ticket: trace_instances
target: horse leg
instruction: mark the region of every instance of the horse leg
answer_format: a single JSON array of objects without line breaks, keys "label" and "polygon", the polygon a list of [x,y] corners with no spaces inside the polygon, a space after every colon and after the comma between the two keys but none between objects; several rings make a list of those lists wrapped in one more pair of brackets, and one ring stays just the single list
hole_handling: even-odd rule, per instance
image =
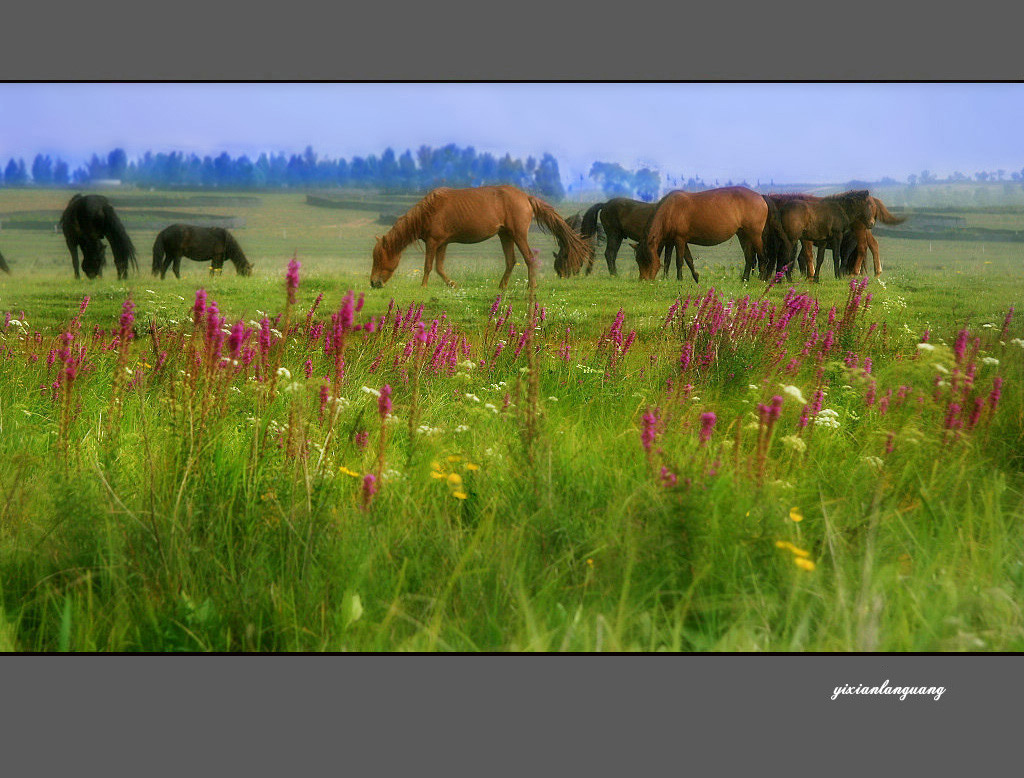
[{"label": "horse leg", "polygon": [[678,266],[679,257],[682,256],[690,270],[694,281],[699,283],[699,275],[695,269],[693,259],[688,244],[681,238],[677,238],[676,243],[676,260]]},{"label": "horse leg", "polygon": [[73,267],[76,280],[80,279],[80,269],[78,251],[78,246],[75,241],[69,240],[67,244],[71,254]]},{"label": "horse leg", "polygon": [[505,257],[506,268],[504,273],[499,282],[499,288],[505,289],[516,262],[514,251],[515,251],[515,244],[510,233],[503,231],[499,231],[498,235],[501,242],[502,249]]},{"label": "horse leg", "polygon": [[[879,244],[870,231],[866,231],[865,241],[872,254],[875,276],[876,278],[880,276],[882,271],[880,256]],[[859,252],[862,258],[867,252]]]},{"label": "horse leg", "polygon": [[[524,258],[528,271],[528,282],[531,287],[535,287],[536,284],[535,261],[532,249],[528,245],[526,237],[526,230],[524,229],[521,235],[517,234],[513,235],[512,238]],[[506,275],[510,271],[506,270]]]},{"label": "horse leg", "polygon": [[422,288],[428,286],[428,278],[434,264],[435,253],[437,249],[437,243],[429,239],[425,243],[425,260],[423,278],[421,284]]},{"label": "horse leg", "polygon": [[456,283],[447,276],[444,270],[444,263],[447,244],[442,244],[437,248],[435,260],[436,270],[439,275],[451,289],[456,287]]},{"label": "horse leg", "polygon": [[682,272],[682,261],[678,252],[672,244],[669,244],[665,250],[666,274],[672,261],[673,253],[675,253],[675,257],[677,281],[681,281],[683,277]]},{"label": "horse leg", "polygon": [[621,233],[608,231],[606,232],[607,238],[606,248],[604,252],[609,273],[613,276],[617,276],[616,260],[619,249],[624,236]]}]

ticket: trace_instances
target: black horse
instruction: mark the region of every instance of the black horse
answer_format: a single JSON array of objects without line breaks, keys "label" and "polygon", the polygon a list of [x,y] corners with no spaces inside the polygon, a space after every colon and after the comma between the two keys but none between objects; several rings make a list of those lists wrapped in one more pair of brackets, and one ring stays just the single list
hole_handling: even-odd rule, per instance
[{"label": "black horse", "polygon": [[253,266],[249,262],[237,241],[226,229],[218,227],[203,227],[181,224],[174,224],[161,231],[154,242],[152,273],[163,279],[168,268],[173,266],[174,275],[180,279],[180,261],[183,256],[196,261],[211,261],[211,275],[221,270],[226,259],[232,261],[238,274],[246,276],[251,275]]},{"label": "black horse", "polygon": [[59,223],[71,255],[76,279],[80,278],[78,251],[80,247],[83,254],[81,268],[90,279],[100,276],[106,261],[105,254],[104,238],[110,243],[119,280],[128,277],[129,264],[138,270],[134,246],[123,225],[107,198],[101,195],[86,195],[76,194],[69,202],[62,215]]}]

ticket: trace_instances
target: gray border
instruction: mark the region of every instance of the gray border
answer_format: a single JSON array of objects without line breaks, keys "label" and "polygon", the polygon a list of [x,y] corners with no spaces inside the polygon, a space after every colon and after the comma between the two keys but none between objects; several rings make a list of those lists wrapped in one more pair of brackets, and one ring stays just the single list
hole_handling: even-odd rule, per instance
[{"label": "gray border", "polygon": [[[436,774],[449,776],[542,775],[624,776],[702,771],[715,775],[743,775],[738,770],[753,768],[764,774],[798,773],[912,775],[972,774],[990,766],[1015,764],[1018,721],[1011,712],[1018,692],[1011,679],[1018,657],[884,656],[430,656],[214,657],[189,656],[5,657],[4,702],[0,709],[4,763],[11,775],[56,775],[59,768],[95,767],[105,775],[222,774],[310,775],[320,771],[371,775]],[[836,683],[881,684],[888,679],[891,685],[941,685],[948,689],[941,698],[852,697],[829,700]]]},{"label": "gray border", "polygon": [[[5,765],[19,775],[96,767],[108,775],[212,772],[307,775],[317,769],[376,775],[443,771],[447,775],[535,774],[628,775],[646,772],[807,771],[936,774],[1008,764],[1016,758],[1015,671],[1019,657],[922,656],[354,657],[37,657],[5,657],[0,725]],[[572,7],[536,2],[520,4],[496,23],[493,6],[423,3],[411,12],[392,4],[334,5],[307,2],[224,8],[189,0],[144,12],[132,1],[84,3],[63,16],[49,4],[5,7],[0,76],[14,80],[401,80],[737,79],[741,80],[1020,79],[1018,11],[972,2],[969,11],[866,3],[838,6],[819,3],[761,4],[749,22],[735,4],[629,3],[632,21],[605,22],[609,3]],[[941,701],[871,697],[829,698],[836,684],[885,682],[947,686]],[[626,108],[610,109],[610,120],[621,120]]]},{"label": "gray border", "polygon": [[252,4],[216,3],[209,0],[175,0],[171,5],[141,6],[134,0],[92,0],[78,3],[17,3],[4,6],[0,78],[18,80],[739,80],[1019,79],[1024,76],[1019,53],[1021,7],[987,0],[949,6],[864,0],[854,3],[827,3],[820,0],[778,0],[758,3],[595,0],[585,3],[520,0],[503,4],[450,0],[408,3],[326,3],[315,0]]}]

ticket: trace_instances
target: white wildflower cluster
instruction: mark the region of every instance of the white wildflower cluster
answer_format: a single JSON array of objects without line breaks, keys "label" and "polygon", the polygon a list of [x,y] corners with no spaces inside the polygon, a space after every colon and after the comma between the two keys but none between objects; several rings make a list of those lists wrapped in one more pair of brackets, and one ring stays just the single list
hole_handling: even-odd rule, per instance
[{"label": "white wildflower cluster", "polygon": [[491,403],[485,403],[483,407],[486,409],[491,411],[496,414],[499,413],[499,409],[495,405]]},{"label": "white wildflower cluster", "polygon": [[284,385],[283,392],[289,394],[293,394],[298,392],[302,390],[302,385],[298,382],[293,381],[285,386]]},{"label": "white wildflower cluster", "polygon": [[280,434],[288,431],[289,427],[287,423],[282,424],[274,420],[269,420],[267,427],[267,431],[272,434]]},{"label": "white wildflower cluster", "polygon": [[379,398],[380,396],[380,391],[364,385],[361,387],[361,391]]},{"label": "white wildflower cluster", "polygon": [[934,367],[938,372],[944,375],[949,375],[950,371],[947,367],[940,363],[935,363]]},{"label": "white wildflower cluster", "polygon": [[558,398],[554,396],[549,396],[547,399],[548,401],[553,402],[557,402],[558,400]]},{"label": "white wildflower cluster", "polygon": [[417,427],[416,431],[418,434],[430,436],[438,435],[444,432],[444,429],[440,427],[432,427],[424,424]]},{"label": "white wildflower cluster", "polygon": [[889,312],[905,309],[907,306],[907,301],[901,296],[893,295],[888,297],[881,302],[883,309]]},{"label": "white wildflower cluster", "polygon": [[465,370],[472,370],[476,368],[476,363],[471,360],[467,359],[459,363],[457,365]]},{"label": "white wildflower cluster", "polygon": [[476,395],[471,393],[465,393],[465,398],[474,402],[479,403],[481,402],[480,398]]},{"label": "white wildflower cluster", "polygon": [[751,390],[758,390],[759,386],[755,384],[748,384],[748,389]]},{"label": "white wildflower cluster", "polygon": [[1024,339],[1020,338],[1015,338],[1008,341],[1012,345],[1016,345],[1023,349],[1024,349]]},{"label": "white wildflower cluster", "polygon": [[986,356],[981,359],[982,364],[988,365],[992,365],[994,366],[1000,364],[999,359],[990,356]]},{"label": "white wildflower cluster", "polygon": [[935,346],[930,343],[925,342],[917,343],[917,350],[923,352],[935,352]]},{"label": "white wildflower cluster", "polygon": [[604,371],[599,369],[593,368],[589,366],[581,364],[577,364],[577,368],[582,372],[588,374],[603,374]]},{"label": "white wildflower cluster", "polygon": [[803,396],[800,388],[794,385],[782,385],[780,384],[783,394],[787,395],[802,404],[807,404],[807,402]]},{"label": "white wildflower cluster", "polygon": [[382,471],[381,475],[384,480],[394,480],[399,479],[404,477],[404,474],[396,470],[392,469],[386,469]]},{"label": "white wildflower cluster", "polygon": [[459,425],[453,430],[457,433],[467,432],[470,428],[468,426],[463,424],[464,425]]},{"label": "white wildflower cluster", "polygon": [[814,419],[815,426],[836,429],[840,428],[839,415],[835,410],[825,408],[819,411]]},{"label": "white wildflower cluster", "polygon": [[291,380],[291,375],[290,371],[286,368],[282,366],[277,369],[276,373],[277,377],[287,380]]},{"label": "white wildflower cluster", "polygon": [[883,467],[883,460],[876,456],[865,456],[860,459],[867,463],[876,469],[880,471]]},{"label": "white wildflower cluster", "polygon": [[787,435],[781,439],[784,446],[798,453],[802,453],[805,452],[807,447],[806,442],[796,435]]}]

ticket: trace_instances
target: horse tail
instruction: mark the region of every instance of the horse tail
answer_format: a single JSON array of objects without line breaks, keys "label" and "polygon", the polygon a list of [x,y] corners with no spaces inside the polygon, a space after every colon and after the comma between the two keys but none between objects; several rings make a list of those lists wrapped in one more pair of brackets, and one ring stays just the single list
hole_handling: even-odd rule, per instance
[{"label": "horse tail", "polygon": [[578,273],[584,263],[592,263],[593,255],[593,250],[589,243],[585,240],[562,219],[552,206],[531,195],[527,195],[533,213],[541,227],[554,235],[561,249],[566,252],[569,270],[573,273]]},{"label": "horse tail", "polygon": [[581,235],[585,238],[589,238],[597,232],[598,226],[597,222],[599,211],[606,205],[606,201],[592,206],[583,214],[581,228]]},{"label": "horse tail", "polygon": [[123,224],[110,204],[106,202],[103,206],[103,211],[105,222],[105,236],[110,243],[117,264],[122,264],[129,261],[134,269],[138,270],[135,248]]},{"label": "horse tail", "polygon": [[10,274],[10,270],[1,252],[0,255],[0,271],[3,271],[5,273]]},{"label": "horse tail", "polygon": [[164,232],[162,231],[157,237],[153,245],[152,274],[155,276],[159,275],[162,269],[165,256],[164,241]]},{"label": "horse tail", "polygon": [[893,214],[887,209],[880,199],[872,197],[878,213],[877,219],[884,223],[892,225],[896,224],[900,224],[906,221],[909,216],[904,216],[900,217]]}]

